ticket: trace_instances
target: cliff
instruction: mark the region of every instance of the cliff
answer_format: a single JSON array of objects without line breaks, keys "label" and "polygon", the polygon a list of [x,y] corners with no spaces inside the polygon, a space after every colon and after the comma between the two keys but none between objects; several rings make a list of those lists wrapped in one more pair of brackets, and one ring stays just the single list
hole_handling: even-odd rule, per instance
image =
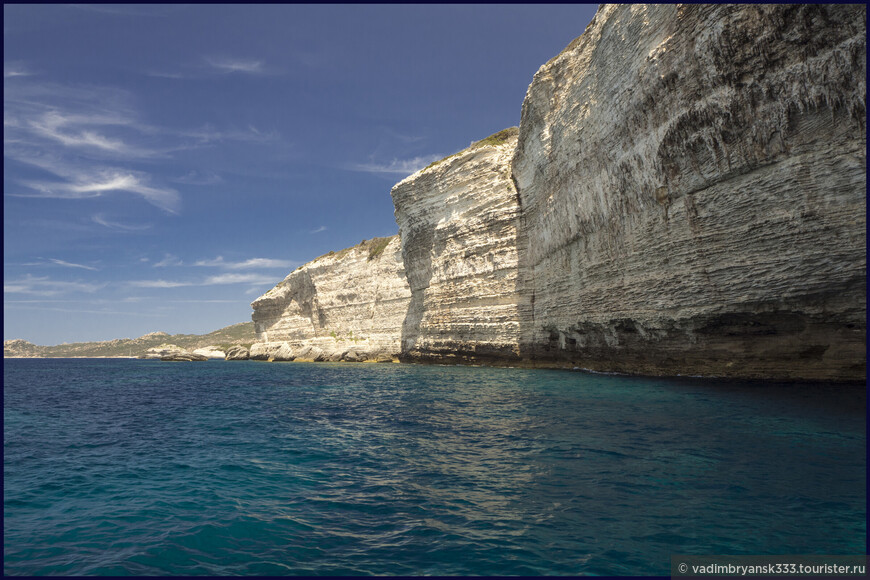
[{"label": "cliff", "polygon": [[416,173],[394,186],[391,193],[402,240],[402,254],[411,291],[411,300],[402,328],[402,359],[413,361],[509,361],[518,359],[519,320],[518,314],[516,229],[519,209],[510,171],[510,163],[517,141],[517,129],[502,131]]},{"label": "cliff", "polygon": [[604,5],[582,35],[536,73],[523,103],[519,129],[501,131],[400,181],[391,191],[400,233],[375,260],[366,244],[309,262],[252,305],[260,344],[251,347],[251,358],[283,360],[400,360],[428,362],[467,362],[590,369],[652,375],[696,375],[762,379],[852,381],[865,379],[866,309],[866,7],[860,5]]},{"label": "cliff", "polygon": [[519,240],[521,291],[532,305],[521,314],[521,355],[540,364],[638,373],[841,380],[865,378],[866,255],[865,6],[859,5],[623,5],[602,7],[583,35],[537,72],[525,98],[513,171],[522,210]]},{"label": "cliff", "polygon": [[302,266],[290,274],[274,288],[253,302],[253,319],[258,340],[250,349],[250,358],[262,360],[315,360],[388,361],[396,359],[400,351],[400,333],[410,296],[401,255],[401,244],[398,235],[387,238],[375,238],[339,252],[332,252]]}]

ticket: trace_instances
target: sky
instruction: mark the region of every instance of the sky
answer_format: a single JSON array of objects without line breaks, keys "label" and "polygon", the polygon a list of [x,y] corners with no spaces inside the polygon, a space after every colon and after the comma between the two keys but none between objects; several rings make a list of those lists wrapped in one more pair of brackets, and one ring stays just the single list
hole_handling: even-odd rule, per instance
[{"label": "sky", "polygon": [[152,331],[201,334],[250,319],[252,302],[303,263],[368,239],[398,233],[389,192],[393,185],[423,166],[519,122],[523,98],[536,70],[582,33],[596,11],[597,5],[28,5],[4,4],[4,340],[20,338],[43,345],[137,337]]}]

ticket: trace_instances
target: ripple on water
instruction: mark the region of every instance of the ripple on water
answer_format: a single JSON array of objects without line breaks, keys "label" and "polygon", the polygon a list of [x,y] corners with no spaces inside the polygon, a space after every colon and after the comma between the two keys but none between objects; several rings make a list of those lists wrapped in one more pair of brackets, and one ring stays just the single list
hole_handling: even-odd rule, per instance
[{"label": "ripple on water", "polygon": [[553,371],[395,365],[224,364],[166,365],[134,360],[7,360],[4,367],[4,570],[7,574],[130,575],[363,575],[667,575],[671,553],[862,553],[866,537],[864,390],[654,380]]}]

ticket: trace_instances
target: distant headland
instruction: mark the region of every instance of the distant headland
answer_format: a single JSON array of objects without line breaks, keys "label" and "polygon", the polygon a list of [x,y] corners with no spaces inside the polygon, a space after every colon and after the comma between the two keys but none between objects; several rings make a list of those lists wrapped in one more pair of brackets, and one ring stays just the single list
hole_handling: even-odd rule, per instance
[{"label": "distant headland", "polygon": [[160,350],[161,345],[173,345],[178,350],[194,351],[201,350],[212,353],[210,358],[216,357],[216,350],[225,353],[235,347],[241,347],[247,350],[256,339],[253,322],[244,322],[225,327],[203,335],[187,334],[177,334],[171,335],[164,332],[153,332],[134,339],[125,338],[94,342],[66,343],[54,346],[44,346],[36,345],[22,339],[4,340],[4,358],[132,358],[145,357],[151,349]]}]

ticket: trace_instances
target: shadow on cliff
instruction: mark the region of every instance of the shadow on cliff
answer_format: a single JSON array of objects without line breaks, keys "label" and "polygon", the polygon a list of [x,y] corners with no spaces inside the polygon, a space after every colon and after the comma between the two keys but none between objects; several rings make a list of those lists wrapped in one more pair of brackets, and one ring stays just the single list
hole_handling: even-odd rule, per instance
[{"label": "shadow on cliff", "polygon": [[[402,244],[402,256],[406,269],[406,274],[411,292],[411,297],[402,327],[400,361],[409,362],[420,360],[420,352],[417,346],[420,330],[420,326],[424,313],[424,292],[429,286],[432,276],[432,255],[431,251],[434,239],[434,232],[428,228],[413,228],[406,234],[406,238]],[[411,263],[415,264],[415,268],[406,267]]]}]

